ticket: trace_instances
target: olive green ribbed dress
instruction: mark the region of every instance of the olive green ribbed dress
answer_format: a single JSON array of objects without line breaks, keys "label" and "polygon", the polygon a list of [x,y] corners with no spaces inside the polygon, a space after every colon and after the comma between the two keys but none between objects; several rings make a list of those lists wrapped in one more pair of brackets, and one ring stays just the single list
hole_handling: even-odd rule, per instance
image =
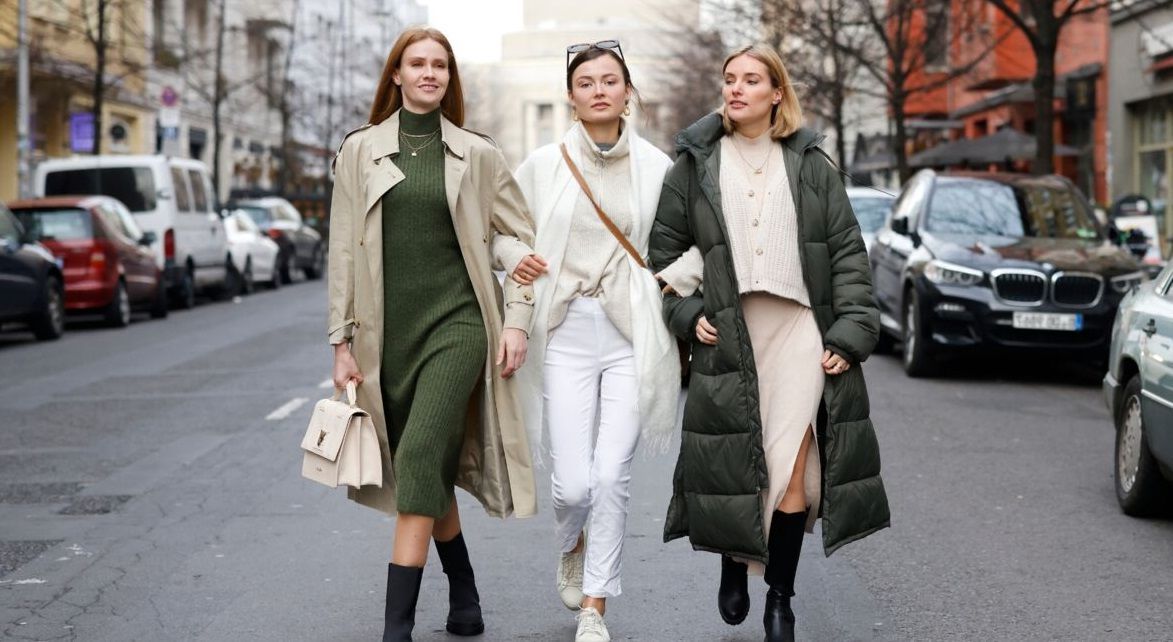
[{"label": "olive green ribbed dress", "polygon": [[[394,463],[399,512],[440,518],[447,512],[452,497],[469,399],[482,373],[488,348],[484,324],[459,245],[445,195],[443,144],[441,140],[439,110],[422,115],[400,109],[400,154],[393,160],[406,177],[382,198],[383,233],[384,339],[381,368],[382,390]],[[405,136],[433,133],[431,138]]]}]

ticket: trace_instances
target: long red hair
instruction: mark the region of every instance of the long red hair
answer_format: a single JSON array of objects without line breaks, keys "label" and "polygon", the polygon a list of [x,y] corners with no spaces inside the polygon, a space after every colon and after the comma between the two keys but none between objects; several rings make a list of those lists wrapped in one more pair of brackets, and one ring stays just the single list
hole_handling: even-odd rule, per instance
[{"label": "long red hair", "polygon": [[395,42],[387,58],[375,95],[369,119],[371,124],[380,124],[403,106],[402,89],[394,81],[394,72],[399,69],[406,47],[423,40],[433,40],[442,45],[448,54],[449,82],[444,96],[441,101],[441,111],[446,118],[457,126],[463,126],[464,116],[464,105],[462,87],[453,50],[447,38],[438,30],[428,27],[413,27],[404,31]]}]

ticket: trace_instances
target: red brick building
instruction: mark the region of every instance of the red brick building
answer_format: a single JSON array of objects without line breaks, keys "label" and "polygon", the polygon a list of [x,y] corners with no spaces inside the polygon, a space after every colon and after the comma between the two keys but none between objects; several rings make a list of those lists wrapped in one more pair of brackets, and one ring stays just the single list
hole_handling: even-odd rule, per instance
[{"label": "red brick building", "polygon": [[[935,46],[949,52],[936,68],[930,64],[909,83],[913,85],[942,80],[940,89],[916,94],[907,104],[908,119],[920,133],[910,140],[910,155],[940,141],[983,137],[1007,126],[1030,135],[1036,131],[1033,79],[1035,72],[1035,58],[1027,38],[1007,16],[984,0],[950,0],[949,28],[936,30],[926,41],[933,47],[932,38],[940,40]],[[1056,145],[1066,145],[1074,155],[1056,156],[1055,171],[1068,177],[1097,202],[1107,201],[1107,67],[1110,25],[1107,7],[1096,12],[1072,18],[1064,27],[1056,56],[1055,121],[1053,126]],[[955,70],[973,65],[969,72],[949,78]]]}]

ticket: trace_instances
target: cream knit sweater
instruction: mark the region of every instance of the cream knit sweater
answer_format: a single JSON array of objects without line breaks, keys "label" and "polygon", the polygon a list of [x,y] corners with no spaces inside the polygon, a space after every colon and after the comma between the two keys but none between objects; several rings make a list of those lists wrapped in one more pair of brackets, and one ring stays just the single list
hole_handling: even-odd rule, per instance
[{"label": "cream knit sweater", "polygon": [[[729,241],[740,293],[766,292],[795,301],[809,307],[810,299],[804,282],[800,258],[796,211],[780,145],[765,133],[753,140],[736,133],[721,140],[720,177],[721,205],[729,235]],[[754,174],[754,168],[763,167],[762,173]]]},{"label": "cream knit sweater", "polygon": [[[570,300],[580,297],[593,297],[599,300],[608,318],[627,339],[632,337],[629,283],[630,273],[625,251],[613,235],[605,226],[576,181],[570,187],[577,193],[566,250],[551,303],[548,326],[551,331],[564,320]],[[628,128],[624,128],[618,141],[608,151],[601,151],[581,127],[582,132],[584,155],[579,168],[601,208],[621,231],[630,238],[633,222],[631,207],[633,195],[629,150]]]}]

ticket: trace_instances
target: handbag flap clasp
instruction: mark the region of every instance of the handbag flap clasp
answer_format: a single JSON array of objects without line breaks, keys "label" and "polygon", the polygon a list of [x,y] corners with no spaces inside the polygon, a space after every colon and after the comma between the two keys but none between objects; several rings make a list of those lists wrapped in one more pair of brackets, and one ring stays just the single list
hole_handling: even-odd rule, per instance
[{"label": "handbag flap clasp", "polygon": [[347,403],[330,399],[323,399],[316,404],[307,430],[301,444],[302,449],[322,457],[332,462],[336,461],[346,436],[347,430],[354,419],[368,416],[366,412]]}]

